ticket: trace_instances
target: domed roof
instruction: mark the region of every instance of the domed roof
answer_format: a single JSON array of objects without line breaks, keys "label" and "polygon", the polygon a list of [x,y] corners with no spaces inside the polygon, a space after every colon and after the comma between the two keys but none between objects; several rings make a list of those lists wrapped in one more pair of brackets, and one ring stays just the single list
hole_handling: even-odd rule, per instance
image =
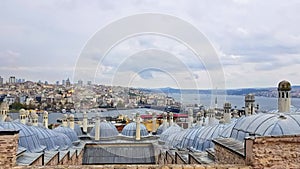
[{"label": "domed roof", "polygon": [[54,139],[53,134],[49,132],[49,129],[39,127],[35,126],[30,126],[30,129],[34,131],[37,135],[40,141],[41,145],[46,146],[46,149],[50,151],[53,150],[57,150],[59,148],[55,143]]},{"label": "domed roof", "polygon": [[236,123],[233,127],[230,137],[234,138],[238,140],[243,141],[245,137],[247,137],[251,135],[256,136],[272,136],[289,135],[300,134],[300,114],[284,114],[278,113],[274,114],[268,113],[261,113],[256,115],[248,116],[244,117],[236,122]]},{"label": "domed roof", "polygon": [[16,122],[4,122],[0,123],[1,126],[6,129],[10,129],[19,130],[19,140],[18,144],[23,147],[27,149],[27,151],[31,152],[35,152],[35,153],[44,151],[46,147],[42,145],[41,144],[36,133],[29,128],[29,126]]},{"label": "domed roof", "polygon": [[196,138],[204,127],[200,126],[199,126],[192,128],[188,129],[186,133],[183,136],[179,146],[181,148],[188,148],[193,146],[193,143]]},{"label": "domed roof", "polygon": [[74,131],[76,132],[77,136],[82,136],[83,135],[81,127],[77,124],[74,124]]},{"label": "domed roof", "polygon": [[[128,124],[123,128],[122,133],[122,135],[129,136],[135,136],[136,134],[136,122],[132,122]],[[144,124],[141,123],[140,126],[140,135],[143,136],[147,136],[148,134],[148,132]]]},{"label": "domed roof", "polygon": [[72,129],[68,127],[58,126],[60,127],[58,127],[52,130],[56,132],[62,133],[69,137],[69,138],[73,144],[77,142],[79,142],[78,136],[77,136],[76,132]]},{"label": "domed roof", "polygon": [[197,135],[193,142],[192,147],[197,150],[201,151],[205,151],[205,150],[214,146],[212,140],[215,138],[220,137],[221,134],[226,125],[222,124],[217,124],[219,125],[211,126],[206,126],[201,129],[200,130]]},{"label": "domed roof", "polygon": [[291,90],[291,86],[290,82],[289,82],[285,80],[281,81],[278,85],[278,90],[283,91],[290,91]]},{"label": "domed roof", "polygon": [[162,123],[158,128],[156,134],[159,135],[163,133],[163,132],[169,128],[169,123]]},{"label": "domed roof", "polygon": [[59,150],[65,150],[69,149],[72,145],[72,142],[67,135],[62,133],[56,132],[55,132],[51,130],[51,133],[52,131],[55,137],[55,143],[58,147],[59,145]]},{"label": "domed roof", "polygon": [[0,105],[0,110],[5,110],[9,109],[9,105],[5,102],[2,102]]},{"label": "domed roof", "polygon": [[[113,124],[109,122],[103,121],[104,122],[100,122],[100,138],[105,138],[114,137],[118,135],[119,134],[116,128]],[[92,136],[95,136],[95,131],[96,127],[94,126],[90,132],[91,137]]]},{"label": "domed roof", "polygon": [[181,132],[171,134],[167,139],[167,142],[166,140],[165,145],[169,146],[170,147],[176,148],[180,146],[179,145],[181,141],[182,140],[185,133],[188,132],[189,129],[187,129],[180,131]]},{"label": "domed roof", "polygon": [[163,132],[160,136],[160,140],[166,142],[167,142],[167,139],[171,134],[176,133],[177,133],[183,130],[181,127],[176,124],[174,124],[171,126]]}]

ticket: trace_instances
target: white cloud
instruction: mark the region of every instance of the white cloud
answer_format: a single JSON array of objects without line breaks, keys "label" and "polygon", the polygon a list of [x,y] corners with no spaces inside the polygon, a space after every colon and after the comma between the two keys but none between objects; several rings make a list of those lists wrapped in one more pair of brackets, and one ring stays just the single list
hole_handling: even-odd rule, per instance
[{"label": "white cloud", "polygon": [[[119,18],[143,12],[154,12],[174,15],[190,22],[205,34],[216,46],[223,64],[228,88],[275,85],[286,72],[286,79],[291,79],[295,84],[300,84],[297,79],[300,75],[298,70],[300,49],[300,3],[296,0],[285,2],[278,0],[273,1],[269,0],[263,1],[256,0],[208,1],[199,1],[195,0],[187,1],[180,0],[176,1],[171,0],[161,1],[88,1],[53,1],[48,0],[44,1],[0,1],[0,42],[1,76],[7,77],[11,74],[27,77],[36,80],[42,79],[46,75],[53,81],[72,76],[72,68],[65,73],[65,68],[75,67],[77,57],[87,40],[99,29]],[[109,79],[109,73],[113,71],[123,58],[144,49],[153,48],[166,50],[172,53],[193,71],[197,80],[203,77],[197,74],[205,69],[200,61],[184,46],[166,38],[149,36],[142,38],[137,38],[121,44],[114,49],[99,68],[104,74],[99,74],[97,78]],[[159,86],[159,80],[155,81],[160,74],[151,72],[148,77],[153,76],[152,82]],[[27,70],[16,69],[22,67],[31,68],[30,74]],[[146,77],[140,85],[145,84],[148,79]],[[206,77],[201,83],[209,83]],[[43,71],[38,67],[46,67]],[[166,61],[160,58],[158,62]],[[170,84],[174,82],[169,79]]]}]

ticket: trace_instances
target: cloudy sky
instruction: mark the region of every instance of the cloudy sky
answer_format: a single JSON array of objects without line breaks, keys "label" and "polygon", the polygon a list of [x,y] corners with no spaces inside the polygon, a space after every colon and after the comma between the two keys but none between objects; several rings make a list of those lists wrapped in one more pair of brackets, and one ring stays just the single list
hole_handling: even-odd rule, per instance
[{"label": "cloudy sky", "polygon": [[[177,1],[172,0],[114,1],[109,0],[93,1],[62,0],[28,1],[1,0],[0,5],[0,76],[7,80],[10,75],[35,81],[39,80],[52,82],[68,78],[72,79],[77,62],[83,48],[95,33],[102,28],[123,17],[143,13],[159,13],[171,15],[180,18],[193,25],[207,37],[214,47],[221,63],[227,88],[254,87],[265,87],[274,86],[282,79],[290,80],[294,84],[300,84],[300,2],[296,0],[283,1],[279,0],[232,0],[220,1],[214,0],[204,1],[196,0],[192,1],[187,0]],[[111,49],[104,59],[96,61],[98,65],[97,72],[90,72],[95,74],[93,81],[104,84],[125,85],[141,87],[178,87],[178,83],[193,84],[184,88],[211,88],[211,76],[207,67],[196,57],[192,51],[181,43],[166,37],[155,35],[142,35],[137,37],[126,39]],[[127,80],[126,84],[121,83]],[[147,63],[152,65],[147,67]]]}]

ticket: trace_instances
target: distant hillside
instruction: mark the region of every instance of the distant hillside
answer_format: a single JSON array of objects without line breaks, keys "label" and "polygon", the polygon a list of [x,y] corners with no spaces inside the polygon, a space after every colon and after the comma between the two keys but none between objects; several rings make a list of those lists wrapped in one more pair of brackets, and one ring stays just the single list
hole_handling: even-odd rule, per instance
[{"label": "distant hillside", "polygon": [[[245,95],[251,93],[255,94],[257,96],[273,97],[277,97],[277,87],[270,87],[266,88],[247,88],[233,89],[229,89],[225,92],[227,92],[227,95]],[[162,92],[168,94],[180,93],[193,94],[197,93],[202,94],[211,94],[212,92],[212,90],[208,89],[203,90],[191,89],[178,89],[167,87],[166,88],[146,89],[142,89],[142,90],[147,92],[162,93]],[[295,97],[300,97],[300,86],[292,86],[292,96]],[[216,92],[219,93],[223,93],[221,92]]]}]

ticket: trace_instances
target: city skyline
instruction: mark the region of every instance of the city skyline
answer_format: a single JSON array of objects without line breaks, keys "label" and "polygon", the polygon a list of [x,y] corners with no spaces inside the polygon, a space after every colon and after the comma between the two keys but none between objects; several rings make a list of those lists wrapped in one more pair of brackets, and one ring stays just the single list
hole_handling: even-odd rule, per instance
[{"label": "city skyline", "polygon": [[[152,3],[146,2],[142,3],[127,1],[122,6],[115,2],[106,1],[85,3],[78,1],[49,1],[39,2],[1,1],[1,17],[0,64],[0,76],[7,80],[10,76],[35,81],[42,80],[50,83],[69,78],[72,82],[73,72],[77,59],[83,47],[92,35],[101,28],[118,19],[135,14],[149,12],[170,14],[188,21],[204,33],[214,46],[217,52],[224,71],[227,88],[262,87],[271,87],[278,82],[284,79],[291,81],[295,85],[300,83],[298,78],[300,74],[297,70],[300,63],[300,29],[298,9],[300,5],[296,0],[287,2],[234,0],[220,3],[191,1],[187,3],[183,1],[174,2],[168,1]],[[211,88],[207,72],[202,62],[196,62],[191,51],[181,44],[165,37],[146,35],[126,40],[111,50],[107,58],[99,68],[100,74],[96,75],[95,82],[101,84],[111,84],[107,79],[114,75],[112,71],[118,68],[119,60],[127,56],[149,48],[171,51],[173,55],[177,57],[180,62],[191,68],[193,79],[197,81],[200,88]],[[174,81],[165,74],[155,70],[150,70],[143,72],[135,72],[134,67],[129,65],[121,70],[133,72],[138,75],[132,82],[135,87],[176,87]],[[190,80],[185,79],[186,75],[178,76],[177,81]],[[178,69],[170,69],[172,74],[182,70]],[[167,60],[162,58],[156,61],[159,63]],[[142,64],[144,60],[140,60],[136,65]]]}]

